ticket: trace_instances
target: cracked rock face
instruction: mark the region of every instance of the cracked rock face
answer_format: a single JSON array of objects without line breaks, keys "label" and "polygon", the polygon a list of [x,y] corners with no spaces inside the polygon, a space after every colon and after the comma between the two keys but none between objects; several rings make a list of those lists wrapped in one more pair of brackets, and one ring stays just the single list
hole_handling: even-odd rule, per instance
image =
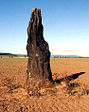
[{"label": "cracked rock face", "polygon": [[30,74],[30,77],[34,78],[38,78],[38,77],[42,79],[43,78],[47,79],[52,81],[52,75],[50,67],[50,53],[48,43],[44,40],[43,33],[43,28],[42,21],[41,10],[37,8],[34,8],[32,11],[30,21],[27,29],[28,37],[26,49],[27,49],[28,60],[27,71],[28,69],[28,74]]}]

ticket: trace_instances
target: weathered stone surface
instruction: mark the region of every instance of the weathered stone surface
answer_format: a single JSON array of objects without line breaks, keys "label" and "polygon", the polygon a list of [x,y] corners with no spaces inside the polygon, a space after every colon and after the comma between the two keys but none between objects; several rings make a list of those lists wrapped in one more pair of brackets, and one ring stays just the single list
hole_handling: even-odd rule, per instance
[{"label": "weathered stone surface", "polygon": [[43,78],[47,79],[52,81],[52,74],[50,68],[50,53],[48,43],[44,40],[43,33],[43,28],[42,21],[41,10],[37,8],[34,8],[32,11],[30,21],[27,29],[28,37],[26,49],[27,49],[28,61],[28,67],[27,65],[28,74],[30,74],[32,78],[38,78],[38,77],[42,79]]}]

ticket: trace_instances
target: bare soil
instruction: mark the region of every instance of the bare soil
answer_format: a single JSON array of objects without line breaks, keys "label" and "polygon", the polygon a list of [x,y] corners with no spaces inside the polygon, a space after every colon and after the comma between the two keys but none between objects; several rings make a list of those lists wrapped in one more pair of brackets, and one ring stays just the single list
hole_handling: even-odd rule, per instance
[{"label": "bare soil", "polygon": [[[34,87],[35,94],[29,93],[29,95],[25,85],[26,79],[26,73],[27,59],[25,58],[22,59],[18,58],[0,58],[0,112],[89,112],[89,58],[52,58],[51,61],[51,68],[53,76],[53,78],[55,81],[55,83],[44,87],[40,88],[36,85]],[[68,76],[73,76],[74,73],[77,77],[72,77],[70,81],[68,80]],[[57,84],[56,81],[59,80],[59,81]],[[78,77],[78,74],[82,74],[80,75]]]}]

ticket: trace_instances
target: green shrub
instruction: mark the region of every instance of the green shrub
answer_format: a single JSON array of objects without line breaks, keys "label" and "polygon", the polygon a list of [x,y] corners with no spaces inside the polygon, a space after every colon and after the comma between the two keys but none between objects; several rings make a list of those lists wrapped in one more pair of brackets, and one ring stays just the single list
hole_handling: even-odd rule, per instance
[{"label": "green shrub", "polygon": [[89,90],[86,90],[86,94],[88,95],[89,94]]},{"label": "green shrub", "polygon": [[10,87],[11,89],[15,89],[23,87],[21,86],[23,85],[15,84],[11,84]]}]

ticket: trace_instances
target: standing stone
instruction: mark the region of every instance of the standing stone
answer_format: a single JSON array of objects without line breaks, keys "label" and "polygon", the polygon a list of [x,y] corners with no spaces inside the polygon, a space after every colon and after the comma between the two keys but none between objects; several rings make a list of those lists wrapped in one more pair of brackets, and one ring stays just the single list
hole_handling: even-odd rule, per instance
[{"label": "standing stone", "polygon": [[26,46],[28,58],[28,62],[27,69],[29,75],[30,73],[30,77],[36,79],[38,78],[43,79],[41,78],[47,79],[51,81],[53,81],[52,76],[52,74],[50,68],[50,53],[48,43],[44,40],[43,33],[43,28],[42,21],[41,10],[37,8],[34,8],[32,11],[30,20],[27,30],[28,35],[27,46]]}]

